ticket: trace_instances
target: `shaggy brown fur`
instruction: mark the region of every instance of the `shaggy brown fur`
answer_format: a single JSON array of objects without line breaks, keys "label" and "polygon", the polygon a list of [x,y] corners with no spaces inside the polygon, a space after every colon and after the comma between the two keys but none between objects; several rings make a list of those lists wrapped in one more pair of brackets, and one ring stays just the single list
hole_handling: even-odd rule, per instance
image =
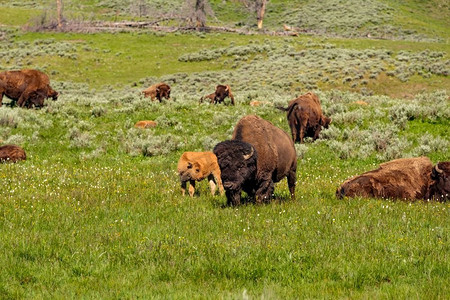
[{"label": "shaggy brown fur", "polygon": [[216,183],[222,196],[224,192],[224,189],[222,183],[220,169],[215,154],[211,152],[184,152],[179,160],[177,169],[180,177],[182,194],[185,196],[186,184],[189,180],[189,193],[192,198],[195,191],[195,181],[201,181],[206,178],[208,178],[212,195],[214,195],[216,190]]},{"label": "shaggy brown fur", "polygon": [[[256,196],[256,201],[260,203],[269,201],[272,196],[274,188],[274,183],[278,182],[286,176],[292,200],[295,200],[295,191],[296,177],[297,159],[294,144],[287,133],[275,126],[271,123],[255,115],[249,115],[242,118],[237,124],[233,133],[232,139],[246,142],[250,144],[255,148],[257,155],[257,167],[255,192]],[[222,173],[228,176],[221,175],[223,179],[226,177],[233,178],[233,175],[225,174],[229,171],[224,168],[219,160]],[[240,190],[238,195],[232,196],[240,199]],[[224,187],[229,184],[224,181]],[[231,201],[236,203],[236,200]]]},{"label": "shaggy brown fur", "polygon": [[161,82],[153,85],[143,91],[144,97],[150,97],[153,102],[155,98],[161,102],[162,102],[162,98],[170,99],[170,93],[171,89],[169,85],[165,83]]},{"label": "shaggy brown fur", "polygon": [[319,136],[319,134],[323,127],[327,128],[331,122],[331,119],[323,115],[319,99],[317,95],[311,92],[309,92],[289,102],[288,108],[278,107],[279,109],[287,112],[287,117],[291,131],[293,141],[302,143],[305,136],[306,137],[312,137],[315,141]]},{"label": "shaggy brown fur", "polygon": [[[446,166],[449,162],[440,163],[443,169],[438,168],[441,173],[433,169],[432,163],[428,157],[412,158],[398,159],[381,164],[379,168],[359,175],[347,180],[337,189],[336,194],[338,198],[349,197],[362,197],[402,199],[414,200],[417,199],[429,199],[434,198],[445,199],[450,191],[450,165]],[[447,189],[447,195],[444,194]]]},{"label": "shaggy brown fur", "polygon": [[8,162],[12,162],[14,163],[20,160],[26,160],[26,154],[24,150],[20,147],[15,145],[3,145],[5,146],[0,146],[0,163]]},{"label": "shaggy brown fur", "polygon": [[217,85],[215,92],[214,100],[214,104],[221,103],[225,101],[223,100],[227,97],[229,97],[232,105],[235,105],[234,97],[231,91],[231,89],[229,85]]},{"label": "shaggy brown fur", "polygon": [[49,78],[47,75],[37,70],[27,69],[22,70],[8,71],[0,73],[0,107],[2,104],[2,100],[4,95],[6,96],[15,102],[17,101],[17,105],[21,107],[25,106],[29,108],[33,105],[42,107],[45,99],[51,97],[56,100],[59,94],[51,88]]}]

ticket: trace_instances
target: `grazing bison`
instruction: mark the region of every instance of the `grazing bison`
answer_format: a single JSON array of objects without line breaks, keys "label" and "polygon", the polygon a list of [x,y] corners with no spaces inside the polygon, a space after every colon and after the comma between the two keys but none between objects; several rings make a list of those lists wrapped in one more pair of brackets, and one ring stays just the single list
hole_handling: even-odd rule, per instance
[{"label": "grazing bison", "polygon": [[14,163],[20,160],[26,160],[26,154],[24,150],[20,147],[15,145],[3,145],[5,146],[0,146],[0,163],[8,162],[12,162]]},{"label": "grazing bison", "polygon": [[450,190],[450,162],[442,162],[438,164],[433,168],[432,163],[428,157],[419,157],[413,158],[398,159],[381,164],[379,168],[359,175],[347,180],[337,189],[336,194],[337,198],[350,197],[364,197],[381,198],[404,199],[414,200],[417,199],[436,199],[443,202],[449,198]]},{"label": "grazing bison", "polygon": [[267,202],[271,199],[274,188],[274,183],[278,182],[286,176],[292,200],[295,200],[295,191],[297,160],[294,145],[288,134],[271,123],[255,115],[250,115],[242,118],[237,124],[233,132],[232,141],[227,141],[217,144],[213,151],[216,154],[221,171],[223,184],[226,191],[227,199],[228,204],[236,205],[240,204],[241,190],[243,190],[252,198],[256,196],[257,203]]},{"label": "grazing bison", "polygon": [[151,86],[143,91],[144,97],[150,97],[153,102],[155,98],[161,102],[162,102],[162,98],[170,99],[170,93],[171,89],[169,85],[165,83],[161,82],[163,83],[158,83]]},{"label": "grazing bison", "polygon": [[212,195],[214,195],[216,190],[216,185],[217,183],[221,196],[225,192],[222,184],[220,169],[215,155],[211,152],[184,152],[179,160],[177,169],[180,177],[182,194],[185,196],[186,184],[189,180],[189,193],[192,198],[195,191],[195,181],[200,181],[207,177],[208,179]]},{"label": "grazing bison", "polygon": [[312,137],[315,141],[319,136],[319,134],[323,127],[327,128],[331,122],[331,119],[323,115],[319,99],[317,95],[311,92],[309,92],[291,101],[290,101],[287,108],[279,107],[277,108],[287,112],[287,117],[294,143],[298,141],[302,144],[304,137]]},{"label": "grazing bison", "polygon": [[2,104],[2,100],[4,95],[11,99],[15,103],[16,101],[18,106],[31,108],[33,105],[36,106],[42,107],[45,99],[50,98],[57,99],[58,93],[50,87],[49,77],[45,74],[37,70],[29,69],[22,70],[8,71],[0,73],[0,107]]},{"label": "grazing bison", "polygon": [[235,106],[234,97],[232,93],[229,85],[217,85],[214,95],[214,104],[221,103],[225,101],[223,100],[227,97],[229,97],[231,100],[231,104]]}]

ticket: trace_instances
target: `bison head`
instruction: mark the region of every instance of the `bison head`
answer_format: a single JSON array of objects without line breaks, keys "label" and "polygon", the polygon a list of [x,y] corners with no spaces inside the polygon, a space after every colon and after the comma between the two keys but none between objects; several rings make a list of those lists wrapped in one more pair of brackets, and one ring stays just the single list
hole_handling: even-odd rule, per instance
[{"label": "bison head", "polygon": [[186,166],[180,170],[179,169],[179,174],[181,181],[197,180],[198,181],[202,179],[202,166],[197,162],[187,162]]},{"label": "bison head", "polygon": [[219,103],[223,102],[225,98],[229,96],[229,91],[230,87],[228,86],[222,85],[218,85],[216,88],[215,95],[214,99],[215,103]]},{"label": "bison head", "polygon": [[431,177],[435,182],[431,188],[432,196],[434,196],[436,200],[443,201],[450,199],[450,162],[442,162],[436,164],[432,171]]},{"label": "bison head", "polygon": [[163,98],[169,99],[170,97],[170,92],[171,90],[169,85],[165,84],[160,84],[156,89],[157,98],[160,100]]},{"label": "bison head", "polygon": [[52,98],[53,101],[56,101],[58,98],[59,93],[51,88],[50,86],[48,89],[47,98]]},{"label": "bison head", "polygon": [[257,161],[257,153],[255,149],[251,144],[237,140],[227,140],[216,145],[213,151],[217,157],[219,166],[221,171],[221,177],[224,188],[226,192],[227,202],[228,205],[240,205],[241,191],[243,190],[251,196],[253,196],[256,179]]},{"label": "bison head", "polygon": [[331,118],[324,116],[322,116],[320,120],[320,126],[321,124],[324,128],[328,128],[330,123],[331,123]]}]

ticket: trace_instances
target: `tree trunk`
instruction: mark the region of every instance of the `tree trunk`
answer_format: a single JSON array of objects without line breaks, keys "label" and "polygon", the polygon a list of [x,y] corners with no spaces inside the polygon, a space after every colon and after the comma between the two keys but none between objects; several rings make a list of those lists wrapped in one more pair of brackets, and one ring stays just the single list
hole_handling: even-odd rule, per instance
[{"label": "tree trunk", "polygon": [[263,22],[266,5],[267,0],[258,0],[256,6],[257,4],[257,23],[258,29],[262,29],[263,25]]},{"label": "tree trunk", "polygon": [[63,20],[62,13],[63,8],[62,5],[62,0],[56,0],[57,6],[57,18],[58,28],[62,28],[62,18]]}]

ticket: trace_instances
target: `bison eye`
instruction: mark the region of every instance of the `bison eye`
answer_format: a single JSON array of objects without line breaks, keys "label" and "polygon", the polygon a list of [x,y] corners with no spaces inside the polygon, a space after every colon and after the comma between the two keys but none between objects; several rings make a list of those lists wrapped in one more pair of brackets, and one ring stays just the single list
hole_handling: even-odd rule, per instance
[{"label": "bison eye", "polygon": [[200,170],[198,169],[194,170],[198,173]]}]

